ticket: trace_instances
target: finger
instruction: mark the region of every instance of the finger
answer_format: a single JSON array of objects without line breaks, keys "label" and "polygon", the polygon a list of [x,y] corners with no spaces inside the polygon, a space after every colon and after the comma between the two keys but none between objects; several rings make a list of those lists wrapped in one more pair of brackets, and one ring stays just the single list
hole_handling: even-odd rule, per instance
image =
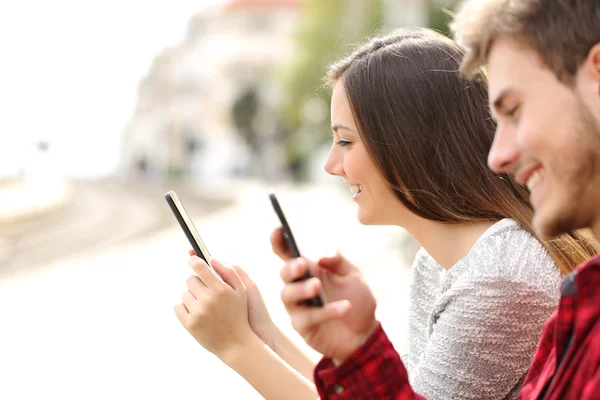
[{"label": "finger", "polygon": [[291,283],[304,276],[306,272],[308,267],[306,262],[307,261],[301,258],[297,258],[289,261],[281,268],[280,272],[280,276],[282,280],[286,283]]},{"label": "finger", "polygon": [[313,299],[320,291],[321,287],[321,283],[318,278],[311,278],[311,279],[303,281],[292,283],[285,285],[281,292],[281,299],[286,306],[294,306],[305,300]]},{"label": "finger", "polygon": [[253,288],[257,286],[255,283],[246,272],[245,270],[244,270],[239,266],[234,265],[233,267],[236,272],[244,285],[247,289]]},{"label": "finger", "polygon": [[187,308],[188,312],[192,312],[196,307],[197,298],[189,291],[184,291],[182,294],[182,304]]},{"label": "finger", "polygon": [[216,272],[220,275],[225,283],[226,283],[237,292],[245,290],[246,288],[242,282],[236,271],[232,268],[223,264],[219,261],[213,258],[211,261],[211,263]]},{"label": "finger", "polygon": [[193,294],[195,298],[200,298],[203,294],[206,289],[206,287],[199,277],[195,275],[192,275],[188,277],[186,281],[186,285],[189,291]]},{"label": "finger", "polygon": [[191,257],[196,255],[195,250],[192,249],[188,251],[188,253],[190,256]]},{"label": "finger", "polygon": [[276,227],[271,234],[270,239],[272,250],[276,255],[284,261],[288,261],[292,256],[290,251],[288,248],[284,238],[282,228],[280,227]]},{"label": "finger", "polygon": [[218,284],[221,280],[214,270],[207,265],[205,261],[200,258],[196,256],[191,256],[188,263],[192,268],[197,275],[206,286],[210,288]]},{"label": "finger", "polygon": [[338,251],[336,251],[335,255],[321,258],[317,261],[318,266],[329,271],[333,273],[342,275],[351,272],[355,267]]},{"label": "finger", "polygon": [[335,254],[330,256],[326,256],[319,259],[318,261],[319,265],[321,265],[326,268],[329,267],[333,266],[337,264],[344,259],[340,252],[336,250]]},{"label": "finger", "polygon": [[313,263],[303,258],[295,258],[297,259],[292,259],[285,264],[280,271],[280,276],[282,280],[286,283],[294,282],[298,280],[305,279],[312,276],[320,276],[319,274],[318,267]]},{"label": "finger", "polygon": [[187,322],[189,314],[189,313],[184,304],[179,304],[174,307],[174,310],[177,317],[181,324],[185,326]]},{"label": "finger", "polygon": [[326,304],[322,307],[316,308],[310,307],[300,307],[295,311],[291,317],[292,324],[295,330],[302,332],[324,323],[328,321],[340,318],[346,315],[352,306],[348,300],[341,300],[335,302]]}]

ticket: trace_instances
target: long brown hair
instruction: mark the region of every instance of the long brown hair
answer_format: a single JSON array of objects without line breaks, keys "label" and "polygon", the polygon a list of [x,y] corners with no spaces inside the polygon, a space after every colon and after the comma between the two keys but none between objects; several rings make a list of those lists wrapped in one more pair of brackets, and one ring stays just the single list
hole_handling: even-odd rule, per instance
[{"label": "long brown hair", "polygon": [[[398,30],[386,36],[376,37],[330,67],[327,78],[331,86],[342,79],[361,138],[378,169],[397,197],[410,211],[426,219],[446,223],[461,223],[477,221],[495,221],[510,217],[539,239],[532,227],[533,209],[529,202],[529,193],[508,175],[496,175],[487,166],[487,157],[495,134],[495,126],[488,109],[486,76],[479,74],[469,79],[461,77],[458,71],[464,53],[463,49],[449,38],[424,28]],[[577,232],[546,241],[540,240],[564,274],[597,252],[597,248],[590,235]]]}]

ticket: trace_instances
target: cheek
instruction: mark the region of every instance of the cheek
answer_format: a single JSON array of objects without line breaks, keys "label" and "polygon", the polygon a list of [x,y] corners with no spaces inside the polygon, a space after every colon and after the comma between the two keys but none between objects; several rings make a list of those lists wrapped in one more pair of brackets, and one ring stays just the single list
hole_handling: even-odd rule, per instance
[{"label": "cheek", "polygon": [[369,172],[365,169],[365,165],[364,158],[359,149],[352,149],[346,152],[344,156],[343,163],[344,170],[347,176],[353,180],[360,182],[362,184],[364,184],[365,177],[369,177]]},{"label": "cheek", "polygon": [[554,124],[547,118],[530,118],[526,119],[522,119],[517,127],[515,127],[516,131],[517,147],[525,158],[521,161],[525,161],[529,158],[540,162],[543,164],[554,163],[553,159],[558,155],[556,149],[561,147],[565,144],[560,143],[560,138],[556,135],[560,135],[563,128],[558,122]]},{"label": "cheek", "polygon": [[570,152],[573,147],[577,145],[573,139],[573,135],[576,130],[576,126],[572,123],[578,119],[578,115],[572,101],[566,101],[559,96],[553,104],[545,103],[532,105],[532,109],[528,110],[518,127],[520,144],[526,149],[530,148],[542,154],[534,154],[537,156],[547,156],[560,157],[564,154]]},{"label": "cheek", "polygon": [[524,120],[519,129],[519,144],[529,157],[542,163],[547,172],[548,182],[557,181],[561,185],[566,185],[574,181],[579,181],[578,176],[584,176],[588,159],[585,155],[590,153],[590,143],[582,137],[581,126],[576,123],[578,116],[567,104],[564,108],[564,112],[560,118],[556,118],[556,114],[545,114],[536,119]]},{"label": "cheek", "polygon": [[346,174],[350,179],[359,183],[372,194],[381,192],[383,186],[385,185],[381,176],[374,162],[369,155],[364,147],[360,146],[356,146],[356,147],[346,152],[344,159],[344,169]]},{"label": "cheek", "polygon": [[547,137],[544,133],[546,130],[545,122],[541,121],[537,121],[533,118],[529,118],[525,119],[522,119],[515,128],[518,147],[526,151],[530,150],[537,150]]},{"label": "cheek", "polygon": [[556,120],[541,126],[529,140],[530,145],[539,151],[542,163],[550,163],[561,169],[569,167],[573,162],[577,163],[580,156],[581,143],[574,134],[577,128],[570,124],[568,120]]}]

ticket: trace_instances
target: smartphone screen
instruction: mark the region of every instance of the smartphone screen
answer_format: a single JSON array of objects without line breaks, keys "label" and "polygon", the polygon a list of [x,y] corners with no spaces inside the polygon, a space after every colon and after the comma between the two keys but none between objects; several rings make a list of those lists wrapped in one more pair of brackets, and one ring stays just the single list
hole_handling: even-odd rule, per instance
[{"label": "smartphone screen", "polygon": [[[270,192],[269,197],[275,212],[280,220],[282,227],[282,232],[287,246],[292,256],[296,258],[301,256],[297,245],[287,221],[275,194]],[[320,307],[324,305],[321,298],[318,294],[315,298],[303,302],[304,305],[309,306]],[[307,270],[304,276],[297,280],[310,279],[311,275]]]},{"label": "smartphone screen", "polygon": [[165,194],[165,198],[185,234],[189,241],[197,256],[201,258],[212,268],[211,262],[211,256],[183,205],[174,191],[170,191]]}]

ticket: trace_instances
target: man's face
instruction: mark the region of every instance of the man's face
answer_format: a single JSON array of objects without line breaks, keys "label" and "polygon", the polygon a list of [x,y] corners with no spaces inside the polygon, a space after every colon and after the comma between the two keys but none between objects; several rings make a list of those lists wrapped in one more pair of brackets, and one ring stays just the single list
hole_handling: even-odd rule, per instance
[{"label": "man's face", "polygon": [[487,162],[493,171],[513,174],[518,182],[527,186],[531,193],[531,202],[535,210],[533,224],[538,234],[544,237],[550,237],[579,228],[599,226],[600,222],[600,102],[599,83],[591,75],[580,69],[572,85],[560,82],[552,71],[544,65],[534,50],[511,38],[499,38],[492,46],[488,60],[490,106],[498,123],[496,135]]}]

